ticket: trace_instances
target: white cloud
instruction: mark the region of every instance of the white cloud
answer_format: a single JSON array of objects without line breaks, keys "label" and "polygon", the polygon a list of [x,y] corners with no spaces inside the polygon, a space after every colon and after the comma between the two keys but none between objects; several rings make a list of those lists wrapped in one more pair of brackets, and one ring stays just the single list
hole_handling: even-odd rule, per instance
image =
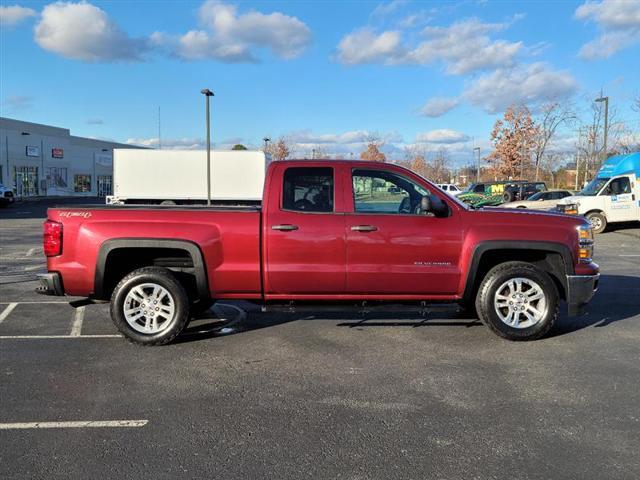
[{"label": "white cloud", "polygon": [[89,62],[130,61],[139,61],[146,48],[145,40],[131,38],[115,23],[108,16],[102,9],[85,2],[76,3],[64,2],[57,2],[45,6],[42,12],[40,20],[35,28],[35,41],[43,48],[67,58]]},{"label": "white cloud", "polygon": [[426,27],[422,33],[428,39],[421,43],[408,54],[408,59],[414,63],[425,64],[440,60],[445,62],[447,72],[458,75],[491,68],[512,65],[516,55],[522,47],[522,42],[513,43],[502,40],[492,41],[489,36],[490,33],[503,30],[510,25],[506,23],[484,23],[474,18],[457,22],[448,27]]},{"label": "white cloud", "polygon": [[443,115],[454,108],[459,104],[459,99],[455,98],[447,97],[433,97],[427,101],[420,111],[421,115],[429,117],[439,117]]},{"label": "white cloud", "polygon": [[448,73],[459,75],[481,70],[514,65],[516,55],[520,52],[523,46],[522,42],[510,42],[503,40],[491,40],[489,34],[506,29],[512,23],[484,23],[472,18],[444,27],[426,27],[421,34],[426,39],[413,46],[403,44],[401,31],[387,31],[377,34],[369,28],[357,30],[343,37],[338,46],[338,60],[346,64],[378,63],[389,64],[399,64],[403,63],[425,65],[443,61]]},{"label": "white cloud", "polygon": [[342,38],[338,46],[338,59],[341,63],[346,64],[385,63],[392,62],[400,59],[403,55],[401,45],[401,36],[400,32],[394,31],[386,31],[376,35],[370,28],[363,28],[349,34]]},{"label": "white cloud", "polygon": [[461,132],[449,129],[438,129],[421,133],[416,136],[416,143],[423,143],[450,144],[462,143],[468,141],[469,137],[465,134]]},{"label": "white cloud", "polygon": [[12,96],[6,97],[2,104],[5,109],[10,112],[19,112],[30,109],[33,105],[33,97],[29,96],[19,95]]},{"label": "white cloud", "polygon": [[11,6],[0,6],[0,26],[7,27],[11,27],[16,25],[20,23],[30,17],[36,16],[35,10],[17,5],[13,5]]},{"label": "white cloud", "polygon": [[307,25],[297,18],[277,12],[266,14],[255,11],[239,14],[237,6],[214,0],[209,0],[202,5],[198,11],[198,18],[201,29],[189,31],[182,35],[174,36],[159,32],[153,33],[151,40],[154,45],[166,48],[174,55],[187,60],[214,59],[229,62],[256,62],[257,58],[253,50],[259,48],[267,48],[280,58],[289,59],[297,57],[304,51],[311,41],[311,32]]},{"label": "white cloud", "polygon": [[465,90],[463,96],[472,103],[481,107],[491,114],[503,111],[510,105],[514,103],[534,104],[542,101],[569,96],[577,90],[577,83],[570,73],[563,71],[552,70],[545,64],[540,62],[527,65],[521,65],[508,69],[498,69],[493,72],[482,75]]},{"label": "white cloud", "polygon": [[397,10],[407,5],[410,2],[407,0],[393,0],[389,2],[384,2],[377,5],[374,9],[371,14],[372,17],[385,17],[393,13]]},{"label": "white cloud", "polygon": [[[161,143],[162,145],[162,149],[176,149],[195,150],[204,149],[206,145],[204,140],[199,138],[181,138],[179,139],[162,139]],[[126,140],[125,144],[154,148],[158,148],[160,144],[160,140],[156,137],[150,138],[130,138]]]},{"label": "white cloud", "polygon": [[593,40],[583,45],[579,52],[580,57],[590,60],[595,59],[608,58],[623,49],[631,46],[640,42],[640,2],[633,0],[605,0],[598,2],[588,1],[578,7],[575,12],[575,17],[581,20],[595,22],[601,34]]}]

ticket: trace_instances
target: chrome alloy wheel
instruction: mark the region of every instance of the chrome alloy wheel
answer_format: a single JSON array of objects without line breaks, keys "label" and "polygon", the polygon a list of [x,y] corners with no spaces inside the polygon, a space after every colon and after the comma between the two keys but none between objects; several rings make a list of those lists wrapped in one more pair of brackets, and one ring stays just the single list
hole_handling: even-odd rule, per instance
[{"label": "chrome alloy wheel", "polygon": [[128,293],[125,299],[123,307],[123,312],[126,320],[130,327],[139,332],[145,334],[155,334],[161,332],[169,326],[174,317],[175,311],[175,301],[169,291],[160,285],[153,283],[146,283],[134,286]]},{"label": "chrome alloy wheel", "polygon": [[494,301],[494,307],[497,314],[501,321],[512,328],[522,329],[530,327],[541,321],[547,313],[547,300],[544,292],[541,286],[536,282],[530,279],[521,277],[517,277],[506,281],[496,290]]}]

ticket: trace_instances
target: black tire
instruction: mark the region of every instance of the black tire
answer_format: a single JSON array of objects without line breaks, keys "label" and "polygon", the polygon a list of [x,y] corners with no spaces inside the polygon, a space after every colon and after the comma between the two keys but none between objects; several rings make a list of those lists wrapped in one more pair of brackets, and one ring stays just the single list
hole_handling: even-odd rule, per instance
[{"label": "black tire", "polygon": [[[147,346],[164,345],[172,341],[182,332],[189,320],[189,298],[185,289],[168,269],[156,267],[145,267],[133,271],[123,278],[115,288],[111,298],[110,312],[112,320],[117,329],[124,335],[126,339],[135,344]],[[124,309],[125,300],[133,288],[146,283],[158,285],[166,289],[172,298],[174,305],[173,317],[167,320],[168,324],[157,333],[143,333],[136,330],[129,324],[125,316]]]},{"label": "black tire", "polygon": [[[559,294],[555,284],[547,273],[526,262],[514,261],[499,264],[488,272],[481,284],[476,297],[476,308],[480,320],[498,335],[509,340],[517,341],[536,340],[547,334],[553,327],[557,320],[559,313]],[[525,328],[517,328],[508,325],[500,319],[494,303],[494,299],[500,288],[507,280],[521,278],[528,279],[536,283],[542,290],[546,303],[546,307],[543,316],[537,323]]]},{"label": "black tire", "polygon": [[600,212],[591,212],[586,215],[586,218],[590,223],[593,229],[593,233],[597,234],[601,233],[606,229],[607,225],[607,220],[605,216]]},{"label": "black tire", "polygon": [[503,194],[502,198],[504,203],[508,203],[513,201],[514,200],[514,196],[513,192],[509,191],[505,191]]}]

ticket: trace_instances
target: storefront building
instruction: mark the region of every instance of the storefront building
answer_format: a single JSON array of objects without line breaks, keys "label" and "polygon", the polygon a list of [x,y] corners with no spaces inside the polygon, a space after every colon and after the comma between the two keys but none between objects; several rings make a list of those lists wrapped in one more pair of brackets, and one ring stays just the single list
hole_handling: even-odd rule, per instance
[{"label": "storefront building", "polygon": [[0,117],[0,184],[13,189],[16,197],[51,196],[104,196],[112,194],[113,172],[113,148],[141,148],[125,144],[81,137],[72,136],[68,129],[33,123]]}]

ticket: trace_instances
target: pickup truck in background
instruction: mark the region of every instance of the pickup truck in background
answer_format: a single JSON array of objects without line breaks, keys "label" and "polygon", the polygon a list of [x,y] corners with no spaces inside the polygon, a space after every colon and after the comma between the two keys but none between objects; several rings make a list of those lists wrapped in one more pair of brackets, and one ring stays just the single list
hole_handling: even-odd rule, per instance
[{"label": "pickup truck in background", "polygon": [[558,320],[560,301],[566,301],[571,314],[591,299],[598,286],[599,269],[592,259],[593,239],[590,225],[584,218],[558,214],[500,209],[474,209],[451,197],[420,176],[397,165],[372,161],[274,161],[268,168],[261,205],[240,206],[165,206],[121,205],[57,207],[49,209],[44,226],[44,248],[49,272],[41,276],[40,294],[83,296],[110,302],[112,320],[121,333],[132,342],[147,345],[165,344],[177,337],[189,321],[191,310],[204,308],[219,299],[242,299],[255,302],[266,308],[304,304],[351,306],[389,302],[422,305],[432,302],[456,302],[476,311],[479,318],[499,336],[513,340],[529,340],[543,337]]},{"label": "pickup truck in background", "polygon": [[612,156],[605,161],[593,180],[577,195],[564,198],[557,204],[557,210],[563,213],[581,215],[587,218],[591,224],[596,234],[604,231],[609,223],[640,221],[640,153],[633,153],[624,155]]}]

